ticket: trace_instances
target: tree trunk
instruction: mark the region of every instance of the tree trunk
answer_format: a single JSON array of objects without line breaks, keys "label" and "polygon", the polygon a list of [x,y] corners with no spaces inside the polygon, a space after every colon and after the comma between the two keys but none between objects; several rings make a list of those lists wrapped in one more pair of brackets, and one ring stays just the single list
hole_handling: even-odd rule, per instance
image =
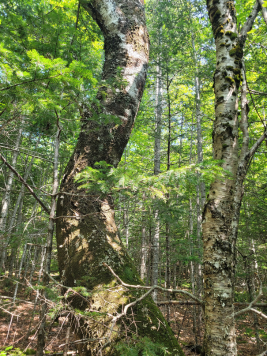
[{"label": "tree trunk", "polygon": [[[4,196],[2,202],[1,214],[0,223],[0,231],[2,243],[3,252],[1,258],[0,270],[5,269],[4,262],[6,251],[8,245],[5,240],[4,235],[6,228],[8,212],[10,203],[10,199],[11,191],[14,175],[13,171],[9,171],[6,187]],[[22,133],[22,124],[19,129],[18,134],[16,140],[15,149],[12,160],[12,166],[15,167],[17,162],[17,158],[18,156]]]},{"label": "tree trunk", "polygon": [[235,246],[239,213],[242,196],[234,193],[240,188],[239,179],[239,174],[243,169],[243,159],[247,160],[249,153],[245,145],[243,146],[245,151],[238,158],[238,89],[240,85],[243,49],[247,33],[251,28],[259,9],[256,3],[239,36],[237,32],[235,9],[233,1],[219,0],[214,1],[208,0],[207,4],[216,46],[216,70],[214,76],[215,108],[215,120],[213,134],[213,153],[215,160],[223,160],[222,167],[231,173],[231,178],[217,179],[211,185],[207,201],[204,207],[203,216],[204,278],[205,324],[205,338],[204,343],[206,355],[227,356],[237,355],[234,318],[233,295],[233,286]]},{"label": "tree trunk", "polygon": [[[48,231],[46,247],[46,258],[44,271],[43,276],[43,285],[48,288],[49,282],[49,278],[51,262],[53,243],[54,226],[56,207],[56,195],[58,191],[59,183],[59,172],[58,168],[59,164],[59,157],[60,137],[61,129],[58,121],[57,123],[58,127],[55,139],[54,165],[53,170],[53,183],[51,204],[49,220],[48,227]],[[42,356],[44,351],[45,343],[45,328],[47,308],[47,303],[46,301],[42,303],[39,317],[39,321],[40,325],[38,330],[37,345],[37,349],[36,356]],[[47,293],[44,289],[43,294],[45,301],[47,297]]]},{"label": "tree trunk", "polygon": [[141,248],[141,257],[140,272],[140,276],[143,281],[144,281],[146,277],[146,273],[147,267],[146,269],[147,257],[147,248],[146,229],[146,220],[145,201],[145,193],[143,193],[143,202],[142,221],[142,228],[141,226],[142,231]]},{"label": "tree trunk", "polygon": [[[105,42],[105,59],[103,71],[103,84],[96,98],[99,104],[89,110],[85,109],[82,119],[83,124],[75,150],[66,168],[57,205],[57,237],[59,266],[63,284],[67,286],[83,286],[92,291],[88,302],[77,296],[69,300],[70,305],[84,311],[77,318],[75,330],[78,339],[89,338],[89,341],[79,344],[79,355],[119,355],[124,353],[114,348],[119,341],[130,342],[132,333],[137,333],[139,338],[145,336],[166,346],[173,355],[181,355],[180,349],[171,331],[158,309],[149,297],[132,307],[127,317],[122,317],[114,325],[114,317],[122,311],[123,306],[139,296],[141,291],[135,289],[130,291],[124,287],[117,285],[115,278],[103,264],[107,264],[119,275],[122,280],[131,284],[140,283],[140,279],[132,262],[118,235],[115,223],[112,196],[102,196],[96,192],[87,192],[79,187],[79,183],[75,181],[76,175],[87,167],[94,167],[96,162],[104,161],[116,168],[120,160],[130,135],[142,96],[146,77],[149,43],[145,22],[144,7],[140,0],[93,0],[82,4],[94,17],[103,33]],[[107,85],[110,81],[113,89]]]}]

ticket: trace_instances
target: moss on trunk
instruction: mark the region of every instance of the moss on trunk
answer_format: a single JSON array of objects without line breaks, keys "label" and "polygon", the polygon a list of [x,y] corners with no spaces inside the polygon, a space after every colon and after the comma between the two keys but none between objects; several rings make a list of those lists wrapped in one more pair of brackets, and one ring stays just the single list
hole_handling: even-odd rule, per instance
[{"label": "moss on trunk", "polygon": [[[102,30],[105,40],[105,60],[102,79],[117,83],[119,79],[124,84],[115,86],[114,90],[102,87],[97,95],[98,105],[87,110],[82,119],[83,125],[75,150],[66,168],[61,185],[57,208],[57,239],[59,267],[62,282],[65,286],[83,288],[91,295],[86,299],[76,294],[68,298],[69,304],[76,309],[73,324],[77,339],[88,339],[78,345],[81,356],[106,355],[126,355],[122,343],[130,344],[137,347],[141,356],[147,342],[158,343],[167,349],[170,355],[183,355],[181,350],[170,328],[152,299],[148,297],[128,310],[127,315],[118,319],[114,325],[114,317],[120,314],[124,306],[139,297],[143,291],[134,289],[129,290],[119,285],[103,262],[110,266],[124,282],[132,284],[141,284],[138,274],[118,235],[114,217],[113,201],[110,196],[103,197],[96,192],[90,193],[79,189],[79,185],[75,180],[76,175],[88,166],[93,167],[96,162],[105,161],[115,167],[119,162],[130,135],[139,106],[145,84],[149,47],[149,40],[145,24],[144,5],[138,0],[90,0],[80,2],[94,17]],[[165,354],[160,348],[155,347],[155,355]]]}]

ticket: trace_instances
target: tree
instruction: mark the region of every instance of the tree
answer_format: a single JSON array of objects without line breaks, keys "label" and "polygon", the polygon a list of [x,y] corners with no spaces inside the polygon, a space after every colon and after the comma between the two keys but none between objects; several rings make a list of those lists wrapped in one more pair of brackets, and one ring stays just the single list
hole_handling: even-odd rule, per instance
[{"label": "tree", "polygon": [[[233,301],[236,243],[240,210],[243,192],[243,183],[252,157],[267,135],[266,130],[253,146],[249,148],[249,135],[248,131],[247,106],[243,98],[241,103],[242,115],[240,123],[238,119],[238,91],[242,77],[242,69],[243,51],[248,33],[251,29],[260,8],[257,1],[239,34],[237,28],[236,13],[234,2],[222,0],[212,1],[208,0],[207,5],[214,36],[216,48],[216,69],[214,75],[215,113],[215,120],[213,134],[213,155],[216,160],[222,160],[222,167],[230,173],[228,179],[217,179],[211,184],[207,201],[204,207],[203,218],[204,272],[205,329],[205,349],[206,355],[237,355]],[[240,130],[242,134],[241,146],[239,149]]]},{"label": "tree", "polygon": [[[97,22],[104,36],[105,59],[101,86],[92,108],[84,106],[82,117],[82,127],[75,150],[66,168],[61,185],[57,208],[57,228],[58,262],[63,283],[66,287],[82,286],[91,291],[90,305],[76,296],[71,299],[71,305],[85,312],[79,321],[76,337],[94,339],[95,341],[79,346],[79,354],[84,355],[96,355],[99,351],[106,355],[115,355],[114,347],[119,340],[126,339],[137,329],[138,336],[146,336],[155,342],[160,342],[174,355],[182,352],[158,309],[149,298],[134,306],[132,310],[132,319],[124,314],[124,305],[129,303],[132,297],[137,297],[139,292],[133,292],[116,285],[114,278],[105,264],[111,267],[123,281],[133,284],[141,283],[136,270],[120,240],[115,223],[112,198],[109,194],[105,196],[95,193],[89,194],[83,189],[79,189],[81,184],[75,179],[78,173],[88,167],[117,167],[130,135],[142,96],[145,83],[149,49],[149,41],[145,23],[144,6],[139,0],[131,1],[120,0],[114,1],[95,0],[89,3],[82,1],[81,3]],[[161,320],[160,334],[157,329],[158,320]]]}]

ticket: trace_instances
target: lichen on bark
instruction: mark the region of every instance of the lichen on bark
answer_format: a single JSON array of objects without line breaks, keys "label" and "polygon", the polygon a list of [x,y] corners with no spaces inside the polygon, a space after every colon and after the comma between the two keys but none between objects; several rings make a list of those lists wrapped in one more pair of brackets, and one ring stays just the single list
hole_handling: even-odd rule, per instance
[{"label": "lichen on bark", "polygon": [[257,1],[251,13],[239,34],[237,30],[236,11],[234,1],[222,0],[206,0],[216,46],[216,69],[214,74],[215,118],[213,133],[213,155],[216,160],[220,160],[224,169],[230,172],[230,177],[217,179],[211,184],[207,201],[204,208],[203,217],[203,235],[204,293],[205,315],[205,329],[204,348],[207,356],[237,356],[235,328],[233,298],[234,284],[235,246],[239,212],[242,196],[240,193],[245,175],[241,169],[245,163],[239,148],[238,93],[241,77],[243,50],[247,34],[250,30],[258,11]]}]

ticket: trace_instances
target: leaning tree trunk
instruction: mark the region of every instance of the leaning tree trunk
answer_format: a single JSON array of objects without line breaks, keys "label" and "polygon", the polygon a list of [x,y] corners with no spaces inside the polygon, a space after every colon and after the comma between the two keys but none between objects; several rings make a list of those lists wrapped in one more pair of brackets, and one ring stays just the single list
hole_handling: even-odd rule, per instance
[{"label": "leaning tree trunk", "polygon": [[[213,153],[215,160],[223,160],[222,167],[230,172],[231,177],[223,179],[218,179],[211,185],[207,201],[204,207],[203,218],[204,281],[205,325],[205,338],[204,343],[206,356],[233,356],[237,354],[234,317],[233,294],[233,282],[235,255],[235,245],[240,207],[242,197],[241,190],[247,167],[247,163],[251,156],[255,153],[254,149],[248,150],[248,132],[242,121],[240,127],[244,134],[242,149],[239,157],[238,142],[239,134],[238,111],[238,89],[240,85],[243,51],[247,33],[251,28],[260,7],[256,4],[238,36],[237,29],[234,2],[226,0],[208,0],[207,4],[216,46],[216,70],[214,76],[215,108],[215,120],[213,134]],[[262,138],[258,141],[259,145]]]},{"label": "leaning tree trunk", "polygon": [[94,104],[93,108],[85,110],[82,119],[83,124],[76,147],[63,176],[57,207],[57,237],[59,266],[63,284],[67,286],[83,286],[90,290],[91,296],[86,303],[85,298],[75,297],[70,300],[72,306],[81,310],[75,330],[78,339],[90,339],[85,343],[78,344],[80,355],[119,355],[124,353],[115,349],[119,341],[131,341],[133,334],[139,337],[147,337],[166,346],[174,356],[182,353],[170,329],[150,297],[133,306],[126,317],[119,318],[117,324],[113,324],[114,316],[119,315],[125,305],[131,302],[140,295],[140,290],[129,290],[119,285],[114,277],[104,265],[105,262],[119,275],[122,280],[131,284],[141,283],[136,270],[120,240],[114,218],[113,202],[111,196],[101,196],[97,192],[91,193],[81,189],[75,179],[76,175],[87,167],[94,167],[96,162],[104,161],[115,167],[118,165],[130,135],[142,96],[146,77],[149,48],[149,41],[146,27],[143,2],[139,0],[93,0],[89,2],[81,1],[84,7],[97,22],[104,36],[105,61],[103,71],[103,83],[96,98],[99,104]]}]

